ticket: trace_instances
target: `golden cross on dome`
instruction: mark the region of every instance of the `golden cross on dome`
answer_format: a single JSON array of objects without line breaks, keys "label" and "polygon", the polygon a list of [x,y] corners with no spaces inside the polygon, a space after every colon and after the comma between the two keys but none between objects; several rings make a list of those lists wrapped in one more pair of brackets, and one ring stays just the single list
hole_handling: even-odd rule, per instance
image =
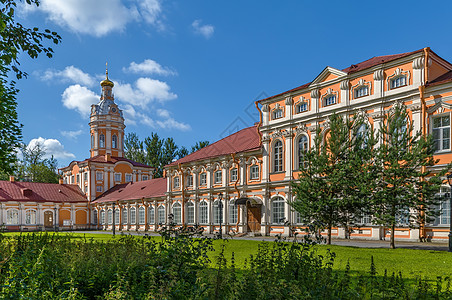
[{"label": "golden cross on dome", "polygon": [[108,62],[106,62],[106,77],[108,80]]}]

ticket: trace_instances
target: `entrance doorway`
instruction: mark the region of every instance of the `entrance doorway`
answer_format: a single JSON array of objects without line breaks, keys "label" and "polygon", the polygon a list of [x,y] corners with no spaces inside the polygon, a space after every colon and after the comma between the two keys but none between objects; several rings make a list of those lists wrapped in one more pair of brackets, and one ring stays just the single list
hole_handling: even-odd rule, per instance
[{"label": "entrance doorway", "polygon": [[52,211],[45,211],[44,214],[44,226],[47,228],[52,228],[54,226],[54,222],[53,213]]},{"label": "entrance doorway", "polygon": [[261,205],[252,206],[250,203],[247,203],[247,226],[248,232],[256,232],[254,233],[260,232],[261,228]]}]

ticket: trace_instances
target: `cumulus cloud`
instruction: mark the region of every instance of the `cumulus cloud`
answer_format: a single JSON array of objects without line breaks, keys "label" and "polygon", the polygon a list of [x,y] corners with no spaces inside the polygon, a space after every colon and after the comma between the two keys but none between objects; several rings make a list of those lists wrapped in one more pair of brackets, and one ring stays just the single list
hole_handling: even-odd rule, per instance
[{"label": "cumulus cloud", "polygon": [[202,21],[203,20],[196,20],[192,22],[192,27],[195,33],[201,35],[205,38],[207,39],[211,38],[214,32],[214,26],[209,24],[203,25],[201,25]]},{"label": "cumulus cloud", "polygon": [[89,86],[93,86],[95,83],[95,79],[89,74],[84,72],[80,69],[71,65],[72,66],[68,66],[63,70],[46,70],[42,76],[41,75],[41,80],[46,81],[56,80],[60,80],[64,82],[70,82]]},{"label": "cumulus cloud", "polygon": [[[46,14],[49,20],[76,33],[98,36],[102,36],[111,33],[125,30],[128,23],[143,21],[154,26],[160,30],[164,29],[164,25],[161,21],[162,13],[161,0],[135,0],[131,1],[115,0],[48,0],[41,0],[38,8],[29,5],[25,5],[25,12],[29,12],[35,10],[39,10]],[[124,5],[126,2],[128,6]]]},{"label": "cumulus cloud", "polygon": [[43,157],[45,158],[49,158],[53,155],[54,159],[70,159],[75,158],[75,155],[71,153],[66,151],[60,141],[59,141],[55,139],[48,139],[40,137],[31,140],[28,145],[27,148],[31,149],[35,147],[35,146],[39,144],[46,153],[47,154]]},{"label": "cumulus cloud", "polygon": [[170,116],[170,112],[164,109],[157,109],[157,116],[161,119],[153,119],[149,116],[143,113],[137,111],[130,105],[123,105],[123,111],[126,124],[131,125],[136,125],[141,124],[150,127],[154,129],[165,129],[169,130],[174,129],[183,131],[187,131],[191,129],[191,126],[185,123],[179,122]]},{"label": "cumulus cloud", "polygon": [[128,83],[124,84],[118,83],[115,87],[115,93],[118,98],[119,99],[129,104],[140,107],[145,109],[149,103],[157,101],[160,102],[164,102],[170,100],[176,99],[177,95],[171,92],[170,91],[170,86],[165,82],[149,78],[143,77],[145,78],[140,78],[135,82],[134,86]]},{"label": "cumulus cloud", "polygon": [[65,137],[72,139],[75,139],[84,132],[83,131],[81,128],[80,130],[74,131],[61,131],[61,134]]},{"label": "cumulus cloud", "polygon": [[177,73],[176,72],[166,67],[161,66],[160,64],[155,61],[151,59],[147,59],[140,63],[132,62],[128,68],[123,68],[124,71],[127,71],[135,73],[150,74],[161,75],[165,76],[170,75],[174,75]]},{"label": "cumulus cloud", "polygon": [[97,96],[94,92],[83,86],[77,85],[72,85],[65,89],[62,95],[62,101],[64,106],[70,109],[76,110],[84,117],[88,116],[90,112],[92,104],[96,104],[99,100],[99,96]]}]

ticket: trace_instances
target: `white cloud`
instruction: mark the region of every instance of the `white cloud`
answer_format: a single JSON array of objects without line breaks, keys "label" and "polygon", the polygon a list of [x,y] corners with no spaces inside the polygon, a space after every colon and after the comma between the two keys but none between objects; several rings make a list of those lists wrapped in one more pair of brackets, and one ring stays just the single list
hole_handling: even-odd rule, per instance
[{"label": "white cloud", "polygon": [[192,24],[192,28],[193,28],[195,33],[201,35],[207,39],[211,38],[214,32],[214,26],[209,24],[203,25],[201,25],[202,20],[194,20]]},{"label": "white cloud", "polygon": [[61,131],[61,134],[65,137],[72,139],[75,139],[84,132],[83,131],[81,128],[80,130],[74,131]]},{"label": "white cloud", "polygon": [[157,109],[157,116],[164,120],[159,120],[153,119],[147,115],[143,113],[136,111],[133,106],[129,105],[124,105],[123,110],[125,121],[127,125],[137,125],[137,121],[140,124],[145,125],[154,129],[175,129],[183,131],[187,131],[191,129],[190,125],[177,121],[170,116],[170,112],[164,109]]},{"label": "white cloud", "polygon": [[93,86],[96,81],[92,76],[78,68],[73,66],[68,66],[63,70],[46,70],[42,76],[41,75],[41,80],[46,81],[50,81],[56,79],[62,80],[64,82],[70,82],[89,86]]},{"label": "white cloud", "polygon": [[[37,10],[46,14],[49,20],[76,33],[86,34],[96,36],[102,36],[113,32],[124,31],[128,23],[143,21],[154,26],[159,30],[163,30],[164,26],[161,20],[162,14],[161,0],[128,0],[130,1],[117,0],[41,0],[38,8],[28,5],[24,5],[23,13]],[[124,5],[124,2],[130,5],[128,7]]]},{"label": "white cloud", "polygon": [[96,104],[99,100],[99,96],[87,88],[78,84],[72,85],[65,89],[62,95],[62,101],[64,106],[70,109],[77,110],[83,117],[87,117],[90,113],[92,104]]},{"label": "white cloud", "polygon": [[138,63],[132,62],[128,68],[123,68],[124,71],[129,71],[134,73],[153,74],[166,76],[169,75],[173,75],[177,74],[176,72],[166,67],[161,66],[160,64],[155,61],[151,59],[147,59],[142,62],[143,63]]},{"label": "white cloud", "polygon": [[115,85],[115,93],[117,98],[129,104],[140,107],[145,109],[149,103],[157,101],[160,102],[164,102],[170,100],[176,99],[177,95],[171,92],[169,85],[165,82],[149,78],[139,78],[135,83],[133,88],[131,84],[123,84],[119,83]]},{"label": "white cloud", "polygon": [[38,144],[42,147],[46,154],[44,158],[49,158],[53,155],[54,159],[68,159],[75,158],[75,155],[65,150],[64,147],[58,140],[54,139],[48,139],[40,137],[31,140],[28,145],[27,148],[31,149],[33,148]]},{"label": "white cloud", "polygon": [[170,117],[170,118],[167,119],[163,121],[156,121],[157,125],[161,128],[166,129],[177,129],[183,131],[187,131],[191,129],[190,125],[176,121],[176,120]]}]

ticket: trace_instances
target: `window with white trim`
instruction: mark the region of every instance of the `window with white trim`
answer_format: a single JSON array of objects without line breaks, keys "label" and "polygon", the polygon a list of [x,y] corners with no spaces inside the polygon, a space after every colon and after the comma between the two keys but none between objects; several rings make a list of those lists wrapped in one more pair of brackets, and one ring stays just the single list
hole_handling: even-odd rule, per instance
[{"label": "window with white trim", "polygon": [[336,104],[336,99],[337,101],[336,95],[332,94],[325,96],[323,100],[324,100],[324,106],[328,106],[331,105]]},{"label": "window with white trim", "polygon": [[174,189],[176,189],[180,188],[180,180],[178,176],[177,176],[175,177],[174,177],[173,181],[174,185]]},{"label": "window with white trim", "polygon": [[187,183],[188,187],[192,187],[193,185],[193,175],[188,175],[187,179]]},{"label": "window with white trim", "polygon": [[79,183],[80,181],[80,174],[77,174],[76,177],[76,183]]},{"label": "window with white trim", "polygon": [[208,222],[208,203],[204,200],[200,202],[199,207],[199,223],[202,224],[207,224]]},{"label": "window with white trim", "polygon": [[88,181],[88,172],[85,172],[83,175],[83,177],[84,181]]},{"label": "window with white trim", "polygon": [[144,225],[145,223],[145,209],[142,205],[140,208],[139,206],[138,213],[138,221],[140,225]]},{"label": "window with white trim", "polygon": [[101,148],[105,148],[105,136],[102,134],[100,134],[99,139],[99,147]]},{"label": "window with white trim", "polygon": [[282,172],[283,170],[283,146],[281,141],[279,140],[274,144],[273,151],[273,161],[274,165],[273,170],[275,172]]},{"label": "window with white trim", "polygon": [[132,174],[125,174],[125,181],[128,182],[132,182]]},{"label": "window with white trim", "polygon": [[194,212],[195,214],[194,205],[192,202],[188,202],[187,205],[187,223],[190,224],[194,224],[195,222],[195,217]]},{"label": "window with white trim", "polygon": [[303,224],[303,221],[301,216],[299,212],[297,211],[294,212],[295,222],[297,224]]},{"label": "window with white trim", "polygon": [[120,210],[117,208],[115,208],[114,213],[114,217],[115,225],[119,225],[120,223]]},{"label": "window with white trim", "polygon": [[272,223],[275,224],[283,224],[285,221],[285,213],[284,204],[285,202],[283,198],[278,196],[274,198],[271,202],[271,211]]},{"label": "window with white trim", "polygon": [[98,222],[98,212],[97,210],[93,210],[93,224],[96,224],[97,226]]},{"label": "window with white trim", "polygon": [[98,181],[102,181],[103,179],[103,172],[97,171],[96,174],[96,180]]},{"label": "window with white trim", "polygon": [[122,224],[128,224],[128,210],[125,206],[122,210]]},{"label": "window with white trim", "polygon": [[96,192],[101,193],[103,191],[103,187],[101,186],[96,186]]},{"label": "window with white trim", "polygon": [[357,135],[358,141],[361,145],[359,146],[363,149],[367,147],[368,141],[368,127],[366,123],[364,123],[360,125],[357,131]]},{"label": "window with white trim", "polygon": [[25,224],[27,225],[31,225],[36,224],[36,211],[31,209],[27,210],[26,209],[25,216]]},{"label": "window with white trim", "polygon": [[112,148],[115,149],[117,148],[117,137],[118,136],[114,135],[112,137]]},{"label": "window with white trim", "polygon": [[121,180],[122,174],[120,173],[115,173],[115,177],[114,177],[116,182],[120,182]]},{"label": "window with white trim", "polygon": [[214,175],[214,183],[217,184],[221,184],[222,182],[222,172],[223,171],[219,170],[215,172]]},{"label": "window with white trim", "polygon": [[175,224],[179,224],[183,223],[180,221],[182,220],[181,216],[182,210],[181,205],[180,203],[177,203],[173,204],[173,214],[174,218],[173,220]]},{"label": "window with white trim", "polygon": [[257,165],[252,165],[250,168],[250,178],[251,180],[255,180],[259,179],[259,166]]},{"label": "window with white trim", "polygon": [[283,117],[283,110],[280,108],[278,108],[274,110],[273,113],[273,119],[278,119]]},{"label": "window with white trim", "polygon": [[112,209],[108,209],[107,214],[107,222],[110,226],[112,224],[113,220],[113,213]]},{"label": "window with white trim", "polygon": [[207,176],[205,172],[203,173],[201,173],[200,176],[200,185],[202,186],[206,186],[207,182]]},{"label": "window with white trim", "polygon": [[232,170],[231,168],[230,175],[230,181],[234,182],[237,181],[238,176],[238,172],[237,168],[233,168]]},{"label": "window with white trim", "polygon": [[308,141],[308,137],[305,135],[301,135],[298,141],[298,157],[299,169],[303,169],[307,167],[308,163],[306,160],[306,153],[308,150],[309,145]]},{"label": "window with white trim", "polygon": [[365,85],[364,86],[360,86],[354,89],[355,98],[359,98],[361,97],[368,96],[369,94],[369,86]]},{"label": "window with white trim", "polygon": [[153,205],[150,205],[148,208],[148,223],[150,224],[154,224],[155,222],[155,210]]},{"label": "window with white trim", "polygon": [[213,203],[213,220],[214,224],[220,224],[222,213],[222,208],[220,204],[220,200],[215,200]]},{"label": "window with white trim", "polygon": [[165,224],[165,207],[161,205],[160,205],[157,210],[158,218],[158,224]]},{"label": "window with white trim", "polygon": [[406,75],[400,75],[395,77],[390,80],[390,85],[391,89],[397,88],[399,87],[406,86],[407,84],[407,79]]},{"label": "window with white trim", "polygon": [[86,184],[84,187],[84,192],[85,194],[88,193],[88,187]]},{"label": "window with white trim", "polygon": [[236,223],[237,223],[238,217],[238,207],[235,199],[233,199],[229,201],[229,223],[233,224]]},{"label": "window with white trim", "polygon": [[439,193],[436,194],[436,197],[440,199],[440,201],[437,207],[438,212],[439,210],[439,214],[434,220],[433,224],[438,226],[445,225],[449,226],[450,224],[450,188],[447,186],[441,186],[440,189]]},{"label": "window with white trim", "polygon": [[136,225],[136,208],[134,207],[133,206],[130,210],[130,224],[134,225],[135,223]]},{"label": "window with white trim", "polygon": [[105,210],[102,209],[100,213],[100,224],[103,225],[105,224]]},{"label": "window with white trim", "polygon": [[433,127],[432,132],[434,143],[434,147],[435,151],[440,151],[449,150],[450,148],[450,117],[451,116],[447,115],[446,116],[442,116],[436,117],[433,118]]},{"label": "window with white trim", "polygon": [[148,175],[142,175],[142,181],[144,181],[149,180],[149,179]]},{"label": "window with white trim", "polygon": [[74,184],[75,182],[75,176],[73,175],[71,175],[71,184]]},{"label": "window with white trim", "polygon": [[306,102],[302,102],[296,105],[296,113],[299,113],[304,112],[308,110],[308,103]]}]

